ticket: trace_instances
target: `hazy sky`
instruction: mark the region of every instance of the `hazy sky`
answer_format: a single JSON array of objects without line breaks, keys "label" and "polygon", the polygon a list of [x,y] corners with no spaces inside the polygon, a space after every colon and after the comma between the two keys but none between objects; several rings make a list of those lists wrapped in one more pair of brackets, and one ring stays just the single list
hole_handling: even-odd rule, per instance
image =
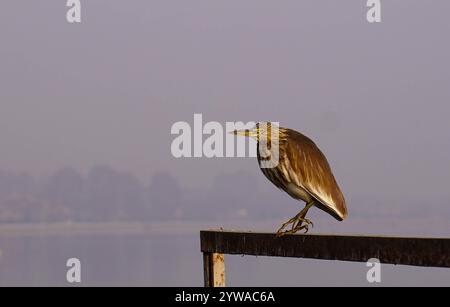
[{"label": "hazy sky", "polygon": [[[219,213],[231,203],[234,207],[261,203],[261,213],[278,210],[275,204],[294,215],[299,204],[279,192],[263,177],[254,159],[174,159],[171,154],[171,125],[179,120],[192,123],[194,113],[202,113],[205,121],[275,121],[304,133],[314,139],[327,156],[347,200],[350,216],[346,223],[335,223],[330,216],[313,209],[308,216],[318,225],[313,232],[364,233],[449,236],[450,172],[450,0],[382,0],[382,24],[369,24],[366,20],[366,0],[341,1],[331,0],[81,0],[82,24],[69,24],[66,20],[66,1],[2,0],[0,12],[0,170],[29,173],[37,176],[50,174],[67,165],[85,173],[95,165],[104,165],[136,175],[147,184],[156,172],[171,173],[185,189],[182,195],[212,195],[211,211],[216,219],[207,222],[229,229],[273,230],[283,221],[257,221],[250,210],[249,221],[238,220],[234,225]],[[85,282],[92,284],[201,285],[201,257],[198,246],[198,224],[194,224],[195,237],[174,237],[170,240],[153,236],[125,239],[114,234],[106,239],[94,236],[57,240],[53,237],[0,239],[1,268],[0,285],[65,283],[65,262],[68,257],[81,256],[82,261],[93,268]],[[362,264],[274,259],[228,257],[230,285],[365,284],[366,267]],[[448,284],[448,270],[385,267],[384,284]],[[162,188],[157,191],[163,196],[175,190]],[[260,179],[257,186],[250,178]],[[425,217],[420,213],[422,202]]]},{"label": "hazy sky", "polygon": [[107,164],[133,173],[146,180],[157,171],[170,171],[186,185],[207,186],[219,173],[243,170],[261,177],[256,162],[249,159],[173,159],[170,153],[171,136],[169,127],[178,120],[192,122],[194,113],[203,113],[205,121],[247,121],[272,120],[302,132],[314,139],[327,156],[346,195],[375,196],[405,200],[450,199],[450,121],[450,82],[449,1],[399,0],[382,2],[382,24],[368,24],[365,19],[365,1],[306,0],[282,1],[255,0],[207,1],[82,0],[82,24],[68,24],[65,19],[65,1],[38,1],[3,0],[0,16],[0,169],[45,174],[64,166],[72,166],[84,171],[97,164]]}]

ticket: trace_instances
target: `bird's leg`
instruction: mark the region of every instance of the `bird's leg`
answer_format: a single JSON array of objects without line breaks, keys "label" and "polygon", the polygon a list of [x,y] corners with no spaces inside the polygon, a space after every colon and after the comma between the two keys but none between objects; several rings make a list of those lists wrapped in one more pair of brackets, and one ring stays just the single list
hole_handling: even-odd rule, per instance
[{"label": "bird's leg", "polygon": [[279,237],[283,236],[287,234],[294,234],[299,231],[303,229],[305,229],[305,233],[309,232],[308,231],[308,224],[304,224],[306,225],[298,225],[294,228],[293,229],[278,233],[277,234],[276,236]]},{"label": "bird's leg", "polygon": [[[293,230],[299,227],[303,222],[306,223],[306,232],[308,232],[308,228],[310,224],[313,228],[314,226],[313,222],[308,219],[305,218],[306,215],[309,209],[314,205],[314,201],[311,201],[306,204],[304,209],[300,212],[296,222],[294,222],[292,226],[292,230]],[[299,228],[297,231],[300,230]]]},{"label": "bird's leg", "polygon": [[[310,225],[314,226],[313,225],[313,224],[310,220],[305,218],[306,215],[309,209],[314,205],[314,201],[311,201],[306,204],[305,208],[294,217],[290,219],[290,220],[283,224],[277,232],[278,237],[282,236],[286,234],[292,234],[297,232],[303,229],[306,229],[305,233],[308,232],[309,226]],[[293,224],[291,230],[287,231],[283,231],[289,224]],[[306,223],[303,226],[302,223]]]},{"label": "bird's leg", "polygon": [[295,224],[295,223],[298,219],[300,215],[300,213],[298,214],[283,224],[282,225],[277,232],[277,236],[278,235],[281,233],[283,233],[282,231],[288,226],[291,224]]}]

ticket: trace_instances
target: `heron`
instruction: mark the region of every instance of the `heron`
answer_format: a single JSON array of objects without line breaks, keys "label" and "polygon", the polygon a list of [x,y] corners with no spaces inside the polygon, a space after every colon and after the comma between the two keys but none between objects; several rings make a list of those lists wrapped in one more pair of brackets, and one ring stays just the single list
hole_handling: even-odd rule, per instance
[{"label": "heron", "polygon": [[[257,158],[260,169],[268,180],[295,199],[305,203],[305,207],[296,215],[280,226],[277,232],[277,236],[282,236],[286,234],[293,234],[301,230],[308,232],[309,226],[314,227],[313,222],[305,217],[308,211],[313,206],[326,212],[339,221],[343,221],[348,214],[344,196],[334,176],[330,166],[325,156],[315,143],[309,138],[301,133],[291,129],[279,127],[273,123],[259,122],[253,129],[236,130],[229,132],[235,135],[253,138],[257,143]],[[265,162],[272,160],[275,155],[277,159],[269,168]]]}]

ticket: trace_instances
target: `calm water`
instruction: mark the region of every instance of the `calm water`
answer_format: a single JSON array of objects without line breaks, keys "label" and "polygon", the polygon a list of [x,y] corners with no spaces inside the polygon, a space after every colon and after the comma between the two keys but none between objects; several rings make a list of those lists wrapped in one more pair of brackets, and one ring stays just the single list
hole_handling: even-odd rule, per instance
[{"label": "calm water", "polygon": [[[0,286],[70,286],[66,281],[66,260],[75,256],[81,260],[82,286],[202,286],[202,257],[199,251],[199,240],[197,235],[97,235],[90,236],[16,236],[0,237]],[[356,285],[367,286],[366,277],[367,268],[364,263],[351,263],[311,260],[257,257],[226,256],[228,285],[237,286],[313,286],[320,285],[337,286]],[[425,285],[450,285],[450,270],[382,265],[382,285]]]}]

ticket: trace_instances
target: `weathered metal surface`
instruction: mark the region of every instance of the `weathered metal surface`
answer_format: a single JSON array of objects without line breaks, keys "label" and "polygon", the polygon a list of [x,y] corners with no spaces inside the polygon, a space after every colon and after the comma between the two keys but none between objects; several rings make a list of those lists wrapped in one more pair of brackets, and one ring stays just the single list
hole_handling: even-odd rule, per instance
[{"label": "weathered metal surface", "polygon": [[201,231],[201,250],[205,253],[215,253],[283,257],[291,257],[359,262],[365,262],[371,258],[377,258],[383,263],[417,266],[438,267],[450,267],[450,238],[419,238],[397,237],[369,236],[319,235],[298,234],[285,236],[278,238],[272,233],[230,232],[232,231]]},{"label": "weathered metal surface", "polygon": [[218,253],[203,253],[204,269],[204,283],[205,287],[225,287],[226,282],[225,277],[225,267],[224,254]]}]

